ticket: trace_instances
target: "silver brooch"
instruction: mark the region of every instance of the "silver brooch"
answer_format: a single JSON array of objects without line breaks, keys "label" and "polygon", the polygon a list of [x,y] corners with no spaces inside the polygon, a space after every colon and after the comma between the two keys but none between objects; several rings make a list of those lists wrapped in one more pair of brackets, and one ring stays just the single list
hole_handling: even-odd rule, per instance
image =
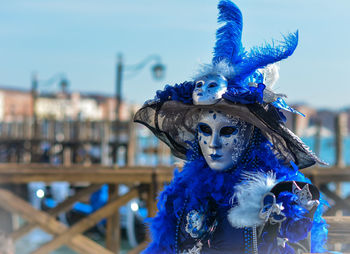
[{"label": "silver brooch", "polygon": [[305,184],[303,188],[302,189],[297,185],[295,181],[293,181],[292,192],[294,194],[298,197],[297,204],[305,208],[310,211],[312,208],[319,205],[319,201],[317,200],[312,200],[312,195],[309,189],[309,184]]},{"label": "silver brooch", "polygon": [[186,250],[180,253],[181,254],[200,254],[200,252],[202,248],[203,244],[199,241],[200,242],[197,242],[195,246],[192,249]]}]

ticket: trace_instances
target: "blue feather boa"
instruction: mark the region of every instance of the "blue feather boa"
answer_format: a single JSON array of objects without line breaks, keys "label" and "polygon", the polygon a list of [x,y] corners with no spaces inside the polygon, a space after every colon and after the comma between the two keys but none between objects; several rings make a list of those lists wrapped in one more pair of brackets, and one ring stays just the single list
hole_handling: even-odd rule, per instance
[{"label": "blue feather boa", "polygon": [[[270,148],[271,144],[265,140],[252,151],[247,161],[249,166],[255,164],[259,167],[248,169],[247,165],[238,165],[237,169],[230,171],[223,172],[211,170],[205,161],[202,156],[186,163],[182,171],[175,169],[173,180],[164,190],[160,195],[157,207],[159,211],[155,217],[147,220],[150,226],[150,230],[152,241],[148,247],[143,253],[150,253],[154,254],[163,253],[175,253],[175,236],[177,221],[182,215],[183,207],[186,199],[187,201],[187,207],[198,207],[201,205],[205,205],[209,198],[215,201],[219,209],[228,210],[231,206],[230,200],[234,193],[234,186],[241,181],[241,173],[248,170],[251,172],[260,171],[267,172],[271,170],[275,172],[278,182],[292,180],[311,183],[292,163],[292,168],[282,166],[273,154]],[[312,252],[326,252],[324,246],[327,239],[327,226],[324,219],[321,216],[326,202],[321,198],[321,204],[315,213],[313,222],[301,224],[300,222],[305,222],[304,218],[305,210],[299,207],[292,210],[287,208],[286,212],[287,218],[294,218],[289,221],[295,225],[299,225],[298,230],[303,233],[307,231],[311,228],[312,236],[311,240],[312,248]],[[299,238],[296,234],[293,235],[289,234],[295,241]],[[279,253],[287,253],[291,250],[287,248]],[[284,199],[292,199],[293,197],[285,195]],[[283,227],[288,228],[289,226],[286,222]],[[274,246],[266,246],[271,248]],[[253,160],[257,163],[252,163]]]}]

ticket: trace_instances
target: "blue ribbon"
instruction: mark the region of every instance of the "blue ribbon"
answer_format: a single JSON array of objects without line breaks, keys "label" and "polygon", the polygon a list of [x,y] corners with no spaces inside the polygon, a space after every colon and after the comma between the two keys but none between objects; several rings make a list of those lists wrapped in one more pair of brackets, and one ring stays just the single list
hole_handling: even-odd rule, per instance
[{"label": "blue ribbon", "polygon": [[293,113],[298,114],[304,117],[305,117],[305,115],[298,111],[294,109],[287,105],[287,104],[283,99],[279,97],[275,102],[272,102],[272,105],[277,108],[285,110]]}]

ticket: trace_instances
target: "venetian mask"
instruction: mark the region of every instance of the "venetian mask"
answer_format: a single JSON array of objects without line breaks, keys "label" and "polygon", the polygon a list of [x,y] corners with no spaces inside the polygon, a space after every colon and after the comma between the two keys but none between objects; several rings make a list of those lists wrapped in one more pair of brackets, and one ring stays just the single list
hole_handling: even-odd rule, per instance
[{"label": "venetian mask", "polygon": [[237,118],[227,116],[218,111],[213,111],[209,110],[207,111],[203,111],[200,117],[198,125],[198,140],[200,148],[205,159],[210,168],[214,170],[221,171],[227,170],[233,168],[237,163],[247,146],[253,129],[252,125]]},{"label": "venetian mask", "polygon": [[219,100],[220,100],[222,96],[227,90],[227,81],[225,77],[221,75],[214,74],[210,74],[205,76],[204,76],[199,79],[195,81],[195,87],[192,96],[193,100],[193,104],[198,105],[210,105],[215,103]]}]

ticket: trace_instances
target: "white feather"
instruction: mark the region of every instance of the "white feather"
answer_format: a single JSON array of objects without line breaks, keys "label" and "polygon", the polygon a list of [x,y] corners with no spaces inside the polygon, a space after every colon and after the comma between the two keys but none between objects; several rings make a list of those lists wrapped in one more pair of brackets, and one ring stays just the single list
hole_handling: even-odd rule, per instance
[{"label": "white feather", "polygon": [[275,174],[273,172],[269,172],[266,174],[262,172],[254,173],[248,173],[248,172],[243,175],[244,179],[241,184],[235,185],[235,193],[232,199],[236,199],[238,203],[235,207],[231,208],[228,213],[228,220],[233,227],[238,228],[251,227],[255,225],[259,226],[263,224],[264,220],[259,218],[259,213],[261,208],[262,200],[263,196],[270,191],[273,187],[277,183]]},{"label": "white feather", "polygon": [[212,64],[201,64],[201,67],[197,74],[192,78],[195,80],[196,80],[202,77],[210,74],[214,74],[221,75],[227,78],[229,78],[233,76],[234,74],[234,70],[233,68],[227,61],[223,60],[222,61],[214,65]]},{"label": "white feather", "polygon": [[273,87],[279,78],[279,64],[277,63],[273,63],[275,64],[270,64],[268,65],[264,68],[259,70],[263,75],[264,79],[264,83],[268,89],[272,90]]}]

